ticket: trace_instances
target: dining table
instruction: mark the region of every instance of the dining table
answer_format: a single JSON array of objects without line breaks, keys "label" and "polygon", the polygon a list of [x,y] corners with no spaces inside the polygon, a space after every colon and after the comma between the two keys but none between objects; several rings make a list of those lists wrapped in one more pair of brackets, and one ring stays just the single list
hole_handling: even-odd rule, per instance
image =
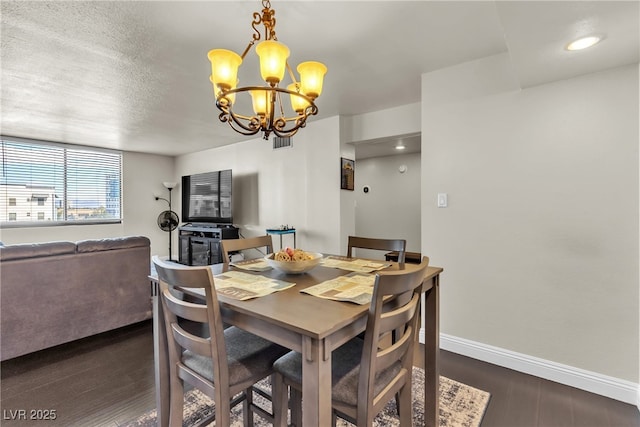
[{"label": "dining table", "polygon": [[[303,274],[286,274],[276,269],[270,269],[258,272],[246,272],[292,283],[296,286],[256,298],[241,301],[218,292],[218,297],[223,320],[226,324],[235,326],[302,354],[303,427],[324,427],[332,424],[331,383],[332,351],[364,331],[369,305],[327,299],[301,292],[305,289],[351,273],[347,270],[327,266],[322,264]],[[443,268],[429,266],[421,288],[424,298],[422,306],[424,323],[424,386],[424,426],[435,427],[439,426],[439,278]],[[155,373],[157,414],[157,425],[164,427],[169,425],[170,392],[168,350],[162,305],[160,300],[158,279],[153,272],[150,276],[152,293]],[[237,267],[225,263],[209,265],[215,277],[229,271],[241,270]],[[385,268],[380,272],[404,269],[409,270],[417,268],[418,264],[385,262]]]}]

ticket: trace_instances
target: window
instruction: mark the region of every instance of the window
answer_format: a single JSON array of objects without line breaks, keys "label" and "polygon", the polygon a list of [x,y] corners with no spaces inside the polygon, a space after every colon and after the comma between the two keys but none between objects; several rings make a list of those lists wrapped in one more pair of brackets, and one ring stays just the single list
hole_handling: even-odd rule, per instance
[{"label": "window", "polygon": [[[0,225],[10,220],[14,226],[79,224],[116,223],[121,222],[122,153],[117,151],[15,138],[2,137],[0,141]],[[10,205],[12,213],[7,212]]]}]

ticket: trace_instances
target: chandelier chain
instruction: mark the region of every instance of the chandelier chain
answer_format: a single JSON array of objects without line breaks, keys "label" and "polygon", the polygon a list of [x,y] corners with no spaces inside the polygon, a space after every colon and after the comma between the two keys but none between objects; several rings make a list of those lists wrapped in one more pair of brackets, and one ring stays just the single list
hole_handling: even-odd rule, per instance
[{"label": "chandelier chain", "polygon": [[262,15],[258,12],[253,12],[253,17],[252,26],[254,33],[251,40],[243,52],[240,58],[244,59],[246,55],[256,42],[262,39],[260,29],[257,27],[262,24],[265,32],[264,37],[265,40],[273,40],[278,41],[275,31],[276,22],[275,15],[275,10],[271,9],[270,1],[264,0],[262,2],[263,8]]},{"label": "chandelier chain", "polygon": [[258,12],[254,12],[253,15],[252,27],[254,31],[252,38],[253,42],[252,43],[261,39],[260,29],[258,27],[261,23],[264,27],[264,40],[273,40],[277,41],[277,38],[275,30],[276,23],[275,10],[271,9],[270,1],[263,1],[262,15]]}]

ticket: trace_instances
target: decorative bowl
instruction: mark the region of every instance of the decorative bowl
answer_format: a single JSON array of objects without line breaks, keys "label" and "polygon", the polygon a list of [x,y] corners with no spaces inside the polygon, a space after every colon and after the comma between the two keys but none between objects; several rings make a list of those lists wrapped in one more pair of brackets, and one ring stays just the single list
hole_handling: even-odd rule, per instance
[{"label": "decorative bowl", "polygon": [[270,253],[264,257],[265,261],[273,268],[287,274],[302,274],[309,271],[318,265],[323,257],[322,253],[310,252],[305,252],[312,256],[312,259],[297,261],[280,261],[274,260],[274,254]]}]

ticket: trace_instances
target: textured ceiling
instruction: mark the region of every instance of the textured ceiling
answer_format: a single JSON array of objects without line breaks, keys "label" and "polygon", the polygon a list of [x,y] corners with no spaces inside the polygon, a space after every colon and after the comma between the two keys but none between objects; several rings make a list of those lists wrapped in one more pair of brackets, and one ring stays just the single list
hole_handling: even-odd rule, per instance
[{"label": "textured ceiling", "polygon": [[[206,51],[220,47],[242,52],[251,37],[251,15],[261,8],[259,1],[129,1],[99,2],[1,1],[2,133],[7,135],[171,155],[177,155],[247,140],[218,121],[208,76],[210,72]],[[291,65],[307,60],[318,60],[328,65],[324,93],[318,100],[319,118],[364,113],[420,101],[420,74],[495,54],[508,52],[522,88],[638,62],[639,49],[638,1],[615,2],[437,1],[312,1],[272,1],[272,7],[276,10],[278,39],[291,47]],[[575,36],[593,32],[604,34],[606,40],[588,51],[569,53],[562,47]],[[249,53],[239,75],[242,83],[259,83],[255,54]],[[376,141],[376,151],[394,142]],[[362,156],[368,156],[366,147],[357,147]]]}]

